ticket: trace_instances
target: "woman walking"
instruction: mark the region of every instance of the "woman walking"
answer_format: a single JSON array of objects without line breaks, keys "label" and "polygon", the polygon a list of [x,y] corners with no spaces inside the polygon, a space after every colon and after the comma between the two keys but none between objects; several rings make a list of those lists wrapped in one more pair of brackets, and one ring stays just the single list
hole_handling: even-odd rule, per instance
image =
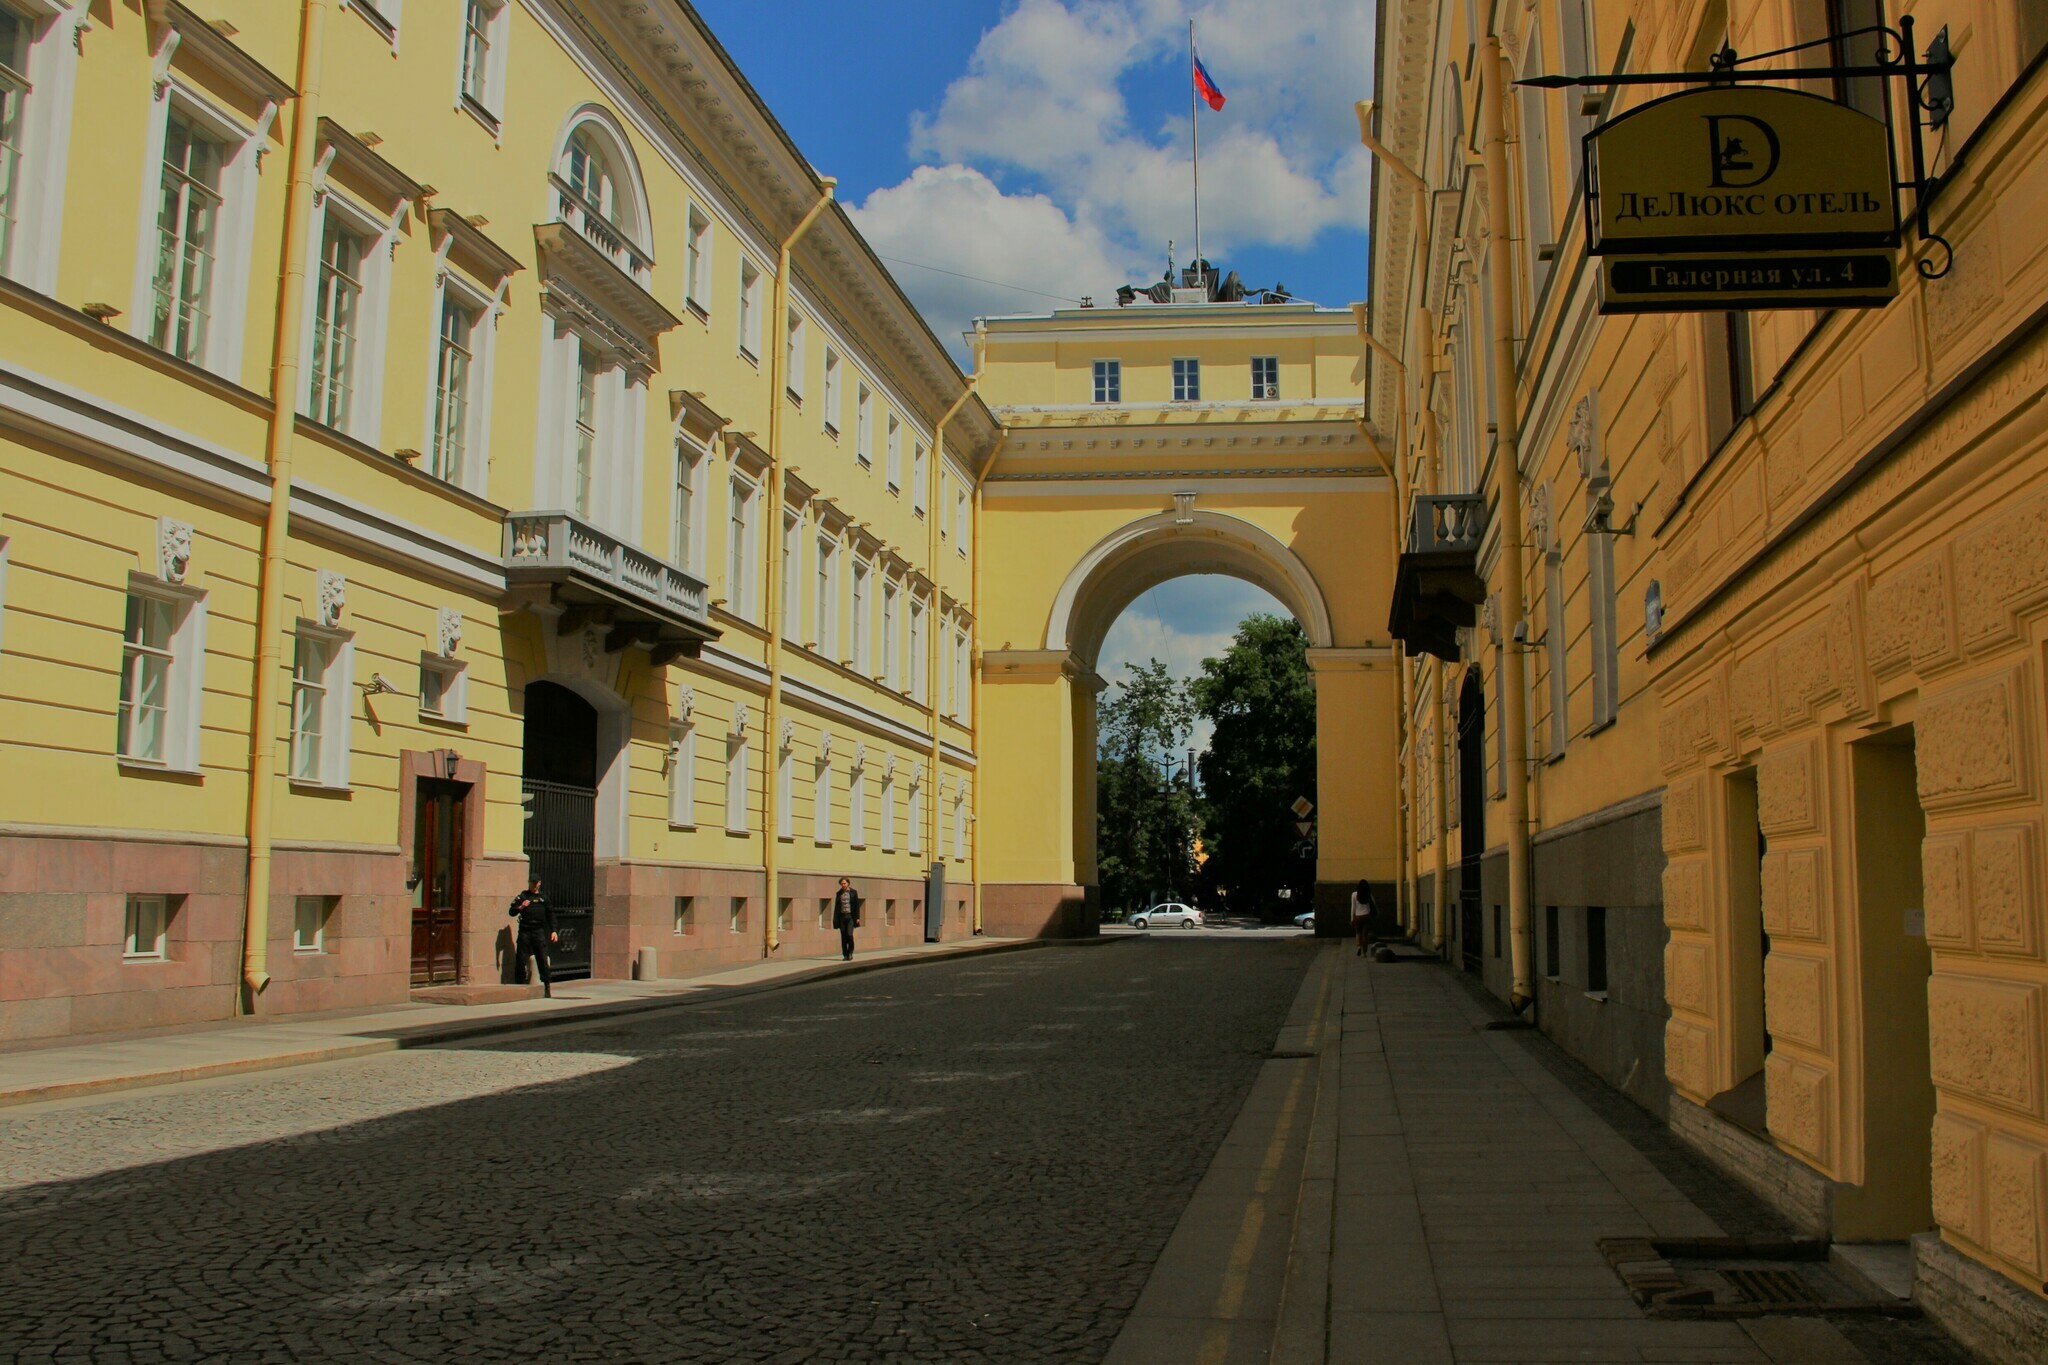
[{"label": "woman walking", "polygon": [[1376,908],[1371,888],[1367,880],[1360,878],[1350,899],[1350,903],[1353,933],[1357,943],[1357,954],[1362,957],[1368,955],[1371,947],[1372,919]]}]

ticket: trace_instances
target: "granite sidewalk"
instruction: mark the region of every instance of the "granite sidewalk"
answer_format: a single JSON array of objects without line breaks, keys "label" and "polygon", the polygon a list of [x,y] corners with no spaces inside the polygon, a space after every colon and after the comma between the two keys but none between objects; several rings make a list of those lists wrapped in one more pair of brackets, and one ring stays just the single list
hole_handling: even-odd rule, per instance
[{"label": "granite sidewalk", "polygon": [[1047,940],[982,937],[969,940],[863,951],[848,963],[836,956],[766,960],[694,977],[651,981],[579,981],[560,983],[552,999],[532,998],[472,1005],[415,1002],[376,1009],[277,1020],[224,1021],[216,1025],[0,1050],[0,1107],[349,1058],[731,998],[813,981],[927,961],[1050,946]]}]

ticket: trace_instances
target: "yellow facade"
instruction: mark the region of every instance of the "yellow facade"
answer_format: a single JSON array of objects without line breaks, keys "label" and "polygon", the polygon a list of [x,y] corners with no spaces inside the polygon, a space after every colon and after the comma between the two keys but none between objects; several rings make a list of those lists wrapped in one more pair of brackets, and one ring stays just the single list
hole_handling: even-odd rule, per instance
[{"label": "yellow facade", "polygon": [[[1553,73],[1700,71],[1725,40],[1742,54],[1819,41],[1796,60],[1869,59],[1834,7],[1762,1],[1635,5],[1546,0],[1486,13],[1418,2],[1380,12],[1372,326],[1389,357],[1371,377],[1373,420],[1398,440],[1417,495],[1474,498],[1487,528],[1467,552],[1478,598],[1453,658],[1412,660],[1415,705],[1403,767],[1414,836],[1405,852],[1425,935],[1464,957],[1500,995],[1533,1000],[1540,1025],[1808,1229],[1846,1241],[1913,1241],[1922,1302],[1987,1357],[2020,1360],[2048,1318],[2048,1087],[2041,831],[2044,469],[2040,423],[2044,82],[2034,62],[2048,32],[2040,6],[1955,1],[1911,6],[1919,48],[1944,33],[1956,54],[1954,112],[1934,149],[1932,223],[1954,254],[1906,229],[1897,299],[1884,308],[1602,317],[1585,235],[1579,135],[1676,85],[1542,91],[1510,81]],[[1869,103],[1872,79],[1807,78],[1809,92]],[[1519,681],[1526,732],[1501,734],[1502,701]],[[1487,728],[1460,741],[1460,713],[1477,692]]]},{"label": "yellow facade", "polygon": [[[0,750],[9,779],[0,813],[0,1038],[402,1000],[412,985],[496,983],[511,970],[503,907],[533,852],[535,755],[563,747],[527,729],[538,683],[596,738],[581,751],[588,891],[579,950],[597,975],[624,976],[650,947],[662,973],[827,946],[818,903],[845,874],[869,896],[868,940],[921,940],[929,864],[945,864],[944,937],[974,933],[971,516],[953,514],[996,439],[989,413],[716,42],[683,6],[632,19],[613,6],[152,0],[132,7],[7,0],[25,19],[26,110],[0,292]],[[447,788],[461,848],[422,879],[421,804]],[[459,900],[457,938],[420,967],[414,912],[439,893]],[[252,713],[269,587],[270,706]],[[130,601],[165,604],[166,640],[130,620]],[[275,773],[252,803],[248,776],[269,732]],[[325,930],[303,943],[300,897],[320,898]],[[281,499],[279,552],[265,561],[266,518]]]}]

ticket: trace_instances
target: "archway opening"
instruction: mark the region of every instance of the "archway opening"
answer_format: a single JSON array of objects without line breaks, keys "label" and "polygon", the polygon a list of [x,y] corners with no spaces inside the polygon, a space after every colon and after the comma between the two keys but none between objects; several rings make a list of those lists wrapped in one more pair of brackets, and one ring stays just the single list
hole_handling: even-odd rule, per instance
[{"label": "archway opening", "polygon": [[588,976],[592,963],[598,801],[600,780],[600,716],[596,707],[572,689],[555,682],[539,681],[527,685],[524,695],[525,725],[522,763],[523,843],[530,875],[540,877],[556,917],[559,940],[552,955],[555,974],[565,977]]}]

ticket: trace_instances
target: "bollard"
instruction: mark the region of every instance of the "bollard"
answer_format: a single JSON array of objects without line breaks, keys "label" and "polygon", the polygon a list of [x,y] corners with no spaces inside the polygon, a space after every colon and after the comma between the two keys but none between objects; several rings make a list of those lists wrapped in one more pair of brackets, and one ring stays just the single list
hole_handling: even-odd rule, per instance
[{"label": "bollard", "polygon": [[647,982],[659,979],[658,950],[651,946],[644,946],[637,950],[634,975],[638,981]]}]

